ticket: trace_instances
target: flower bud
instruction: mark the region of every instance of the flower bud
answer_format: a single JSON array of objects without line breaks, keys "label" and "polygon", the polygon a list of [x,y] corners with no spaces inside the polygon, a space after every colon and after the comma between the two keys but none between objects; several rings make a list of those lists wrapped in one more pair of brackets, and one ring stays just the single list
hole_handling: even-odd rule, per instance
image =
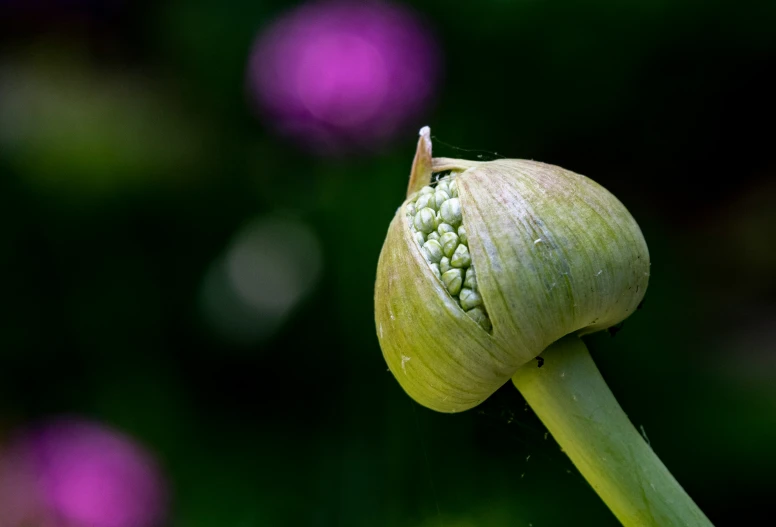
[{"label": "flower bud", "polygon": [[453,268],[445,272],[441,277],[446,288],[451,295],[454,296],[458,295],[461,291],[462,281],[462,270]]},{"label": "flower bud", "polygon": [[442,236],[443,235],[450,232],[456,232],[456,230],[449,224],[443,222],[439,224],[437,232]]},{"label": "flower bud", "polygon": [[462,220],[460,202],[458,198],[452,198],[440,204],[439,209],[440,214],[444,222],[454,226],[460,225]]},{"label": "flower bud", "polygon": [[462,308],[466,311],[482,305],[482,298],[477,291],[473,290],[474,289],[462,288],[460,292],[459,300]]},{"label": "flower bud", "polygon": [[450,193],[452,197],[458,197],[458,191],[457,184],[455,181],[451,181],[448,186]]},{"label": "flower bud", "polygon": [[439,263],[443,255],[443,250],[441,246],[438,241],[434,240],[429,240],[423,245],[429,255],[429,259],[431,263]]},{"label": "flower bud", "polygon": [[492,327],[490,321],[490,320],[484,310],[480,307],[476,307],[467,311],[466,310],[466,314],[476,322],[486,331],[490,331]]},{"label": "flower bud", "polygon": [[463,284],[465,287],[476,290],[477,288],[476,276],[475,271],[473,266],[466,270],[465,278]]},{"label": "flower bud", "polygon": [[[461,241],[461,243],[468,244],[468,239],[465,227],[462,224],[458,229],[458,234]],[[414,208],[413,208],[409,210],[413,210],[412,214],[414,214]]]},{"label": "flower bud", "polygon": [[417,231],[427,235],[436,229],[437,224],[435,211],[432,208],[424,207],[415,215],[413,224]]},{"label": "flower bud", "polygon": [[429,208],[435,211],[439,209],[434,201],[434,194],[422,194],[418,199],[415,205],[416,210],[420,210],[425,208]]},{"label": "flower bud", "polygon": [[440,237],[439,241],[442,246],[444,253],[446,257],[451,258],[459,244],[459,238],[457,234],[449,232]]},{"label": "flower bud", "polygon": [[[640,229],[628,211],[613,195],[592,180],[559,167],[527,160],[501,160],[486,162],[432,158],[428,129],[423,129],[408,189],[409,197],[393,218],[379,259],[375,292],[376,328],[385,359],[401,386],[418,402],[437,411],[460,411],[476,406],[512,377],[516,370],[564,335],[589,333],[616,325],[632,313],[643,297],[649,278],[649,254]],[[420,208],[417,202],[430,195],[429,207]],[[438,240],[420,239],[436,230]],[[431,172],[442,175],[436,183]]]},{"label": "flower bud", "polygon": [[459,244],[450,258],[451,258],[451,266],[458,268],[464,268],[469,267],[471,263],[471,259],[468,248],[465,244]]},{"label": "flower bud", "polygon": [[435,210],[440,210],[441,206],[452,197],[444,190],[437,191],[434,195],[434,206]]},{"label": "flower bud", "polygon": [[439,263],[441,272],[444,274],[446,272],[451,269],[450,262],[449,258],[445,257],[443,257]]}]

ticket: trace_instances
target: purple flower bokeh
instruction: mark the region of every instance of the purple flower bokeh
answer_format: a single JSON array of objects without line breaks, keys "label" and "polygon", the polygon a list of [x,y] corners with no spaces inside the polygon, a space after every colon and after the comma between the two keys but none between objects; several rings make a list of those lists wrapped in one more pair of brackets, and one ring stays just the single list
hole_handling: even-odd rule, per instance
[{"label": "purple flower bokeh", "polygon": [[[23,434],[6,453],[5,457],[14,462],[1,465],[6,474],[0,474],[0,481],[5,481],[4,490],[0,488],[0,498],[9,499],[9,490],[18,489],[17,498],[23,495],[27,503],[24,509],[16,510],[14,515],[25,521],[38,520],[44,525],[61,523],[75,527],[156,527],[163,521],[166,502],[166,491],[162,476],[152,457],[128,437],[104,426],[80,419],[62,418],[39,426]],[[8,487],[9,478],[17,483]]]},{"label": "purple flower bokeh", "polygon": [[440,50],[426,27],[406,8],[381,2],[323,2],[304,5],[278,19],[256,39],[248,69],[248,82],[251,94],[261,111],[282,134],[291,136],[316,150],[339,152],[354,149],[379,147],[404,127],[418,125],[438,83],[440,68]]}]

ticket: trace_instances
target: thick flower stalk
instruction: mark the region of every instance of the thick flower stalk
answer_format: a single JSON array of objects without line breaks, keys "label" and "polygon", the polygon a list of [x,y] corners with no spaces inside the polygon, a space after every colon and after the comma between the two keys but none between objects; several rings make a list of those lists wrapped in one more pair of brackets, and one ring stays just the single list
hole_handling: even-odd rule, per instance
[{"label": "thick flower stalk", "polygon": [[[649,279],[649,252],[637,223],[619,200],[594,181],[556,166],[521,159],[480,162],[452,159],[431,159],[430,130],[422,129],[406,199],[393,218],[379,259],[375,293],[376,327],[385,360],[404,390],[417,402],[437,411],[456,412],[475,407],[511,378],[564,450],[623,524],[659,526],[675,525],[708,526],[709,522],[631,425],[598,372],[579,336],[613,326],[632,314],[643,298]],[[532,361],[541,354],[544,368]]]}]

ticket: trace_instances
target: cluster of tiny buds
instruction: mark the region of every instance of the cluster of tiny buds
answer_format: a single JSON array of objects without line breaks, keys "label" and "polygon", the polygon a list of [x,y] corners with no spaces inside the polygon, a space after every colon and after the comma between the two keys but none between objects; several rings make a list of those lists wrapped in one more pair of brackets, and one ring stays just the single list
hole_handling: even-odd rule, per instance
[{"label": "cluster of tiny buds", "polygon": [[432,269],[453,299],[455,299],[466,314],[487,331],[491,332],[492,326],[481,297],[474,268],[469,251],[467,233],[462,221],[462,215],[455,175],[452,174],[438,180],[435,186],[426,186],[408,198],[405,209],[414,238]]}]

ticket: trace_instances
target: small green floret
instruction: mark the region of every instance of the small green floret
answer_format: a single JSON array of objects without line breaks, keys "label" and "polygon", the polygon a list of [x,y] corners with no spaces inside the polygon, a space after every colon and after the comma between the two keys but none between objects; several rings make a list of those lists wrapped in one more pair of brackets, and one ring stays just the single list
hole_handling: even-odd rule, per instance
[{"label": "small green floret", "polygon": [[466,268],[470,267],[471,263],[471,258],[467,246],[463,244],[459,244],[451,257],[451,266],[458,268]]}]

